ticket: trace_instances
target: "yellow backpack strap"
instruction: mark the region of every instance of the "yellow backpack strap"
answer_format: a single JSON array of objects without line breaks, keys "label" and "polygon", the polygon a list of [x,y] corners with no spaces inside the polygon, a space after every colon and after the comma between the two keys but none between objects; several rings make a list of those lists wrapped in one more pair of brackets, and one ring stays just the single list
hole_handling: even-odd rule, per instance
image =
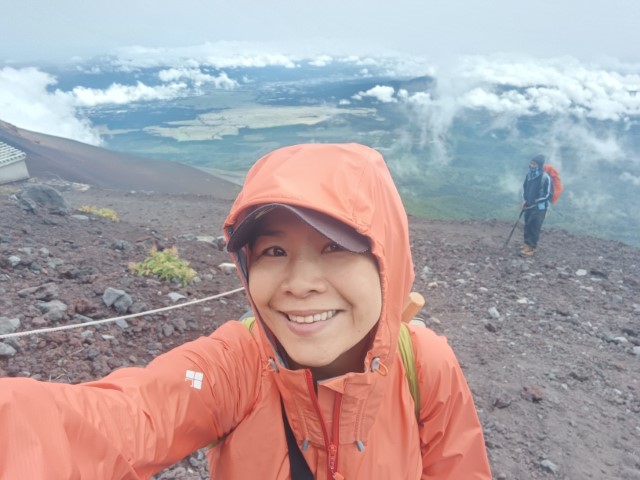
[{"label": "yellow backpack strap", "polygon": [[241,319],[240,321],[252,334],[255,321],[255,317],[251,316],[250,317],[246,317]]},{"label": "yellow backpack strap", "polygon": [[414,403],[416,418],[419,422],[420,408],[420,396],[412,341],[409,329],[403,321],[400,326],[398,341],[398,349],[405,369],[405,373]]}]

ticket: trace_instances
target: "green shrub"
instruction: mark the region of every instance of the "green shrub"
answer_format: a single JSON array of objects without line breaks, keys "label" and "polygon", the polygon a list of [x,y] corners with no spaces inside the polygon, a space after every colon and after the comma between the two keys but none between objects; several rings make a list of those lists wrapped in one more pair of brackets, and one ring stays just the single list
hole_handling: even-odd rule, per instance
[{"label": "green shrub", "polygon": [[189,267],[189,262],[179,258],[177,247],[172,247],[159,251],[154,247],[150,250],[150,255],[141,263],[135,262],[129,263],[129,269],[136,274],[140,276],[155,276],[163,280],[171,282],[177,280],[184,288],[196,275],[196,271]]},{"label": "green shrub", "polygon": [[114,210],[108,208],[104,208],[98,209],[96,206],[86,205],[79,208],[79,212],[80,211],[84,213],[88,213],[93,215],[111,220],[115,222],[119,222],[119,218],[117,214]]}]

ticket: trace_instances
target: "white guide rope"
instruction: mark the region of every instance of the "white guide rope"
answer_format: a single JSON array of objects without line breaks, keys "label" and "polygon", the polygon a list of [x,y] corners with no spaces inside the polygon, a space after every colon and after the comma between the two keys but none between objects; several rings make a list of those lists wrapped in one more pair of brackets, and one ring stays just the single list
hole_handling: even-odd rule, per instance
[{"label": "white guide rope", "polygon": [[144,316],[174,309],[181,308],[230,295],[244,290],[244,286],[239,288],[212,296],[179,304],[139,313],[132,314],[106,319],[97,320],[79,324],[66,325],[57,327],[52,327],[29,331],[11,333],[9,334],[0,334],[0,340],[11,338],[48,333],[103,324],[131,318]]}]

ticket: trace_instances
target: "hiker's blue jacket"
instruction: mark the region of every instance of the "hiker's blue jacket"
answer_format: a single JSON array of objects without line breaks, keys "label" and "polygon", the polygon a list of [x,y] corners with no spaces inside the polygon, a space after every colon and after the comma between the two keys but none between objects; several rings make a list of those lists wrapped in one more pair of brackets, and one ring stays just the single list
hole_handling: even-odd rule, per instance
[{"label": "hiker's blue jacket", "polygon": [[527,174],[523,183],[523,198],[525,209],[532,208],[543,210],[547,209],[549,202],[553,195],[553,189],[551,180],[548,174],[541,169],[536,169],[535,171],[531,171]]}]

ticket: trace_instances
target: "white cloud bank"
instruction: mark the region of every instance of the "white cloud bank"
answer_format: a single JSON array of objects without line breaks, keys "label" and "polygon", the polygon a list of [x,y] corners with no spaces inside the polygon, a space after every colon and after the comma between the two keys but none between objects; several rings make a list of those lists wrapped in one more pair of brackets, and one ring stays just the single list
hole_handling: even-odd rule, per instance
[{"label": "white cloud bank", "polygon": [[365,92],[360,92],[351,98],[361,100],[365,97],[374,97],[385,103],[401,100],[410,104],[427,108],[440,108],[443,103],[456,110],[467,109],[484,109],[496,114],[516,117],[542,114],[557,115],[570,115],[580,118],[604,121],[625,122],[640,115],[640,73],[621,73],[600,68],[588,68],[574,60],[569,59],[541,61],[511,62],[482,57],[469,57],[464,59],[451,74],[435,72],[437,83],[435,92],[418,92],[410,95],[404,90],[395,91],[393,87],[379,85]]},{"label": "white cloud bank", "polygon": [[19,69],[6,67],[0,70],[0,119],[25,129],[72,139],[97,146],[102,143],[99,133],[84,114],[82,108],[93,107],[106,104],[123,105],[143,101],[165,100],[198,93],[201,86],[210,85],[215,88],[232,89],[238,86],[237,82],[231,79],[223,72],[216,76],[205,73],[196,68],[186,69],[170,68],[159,72],[158,77],[164,84],[151,86],[139,81],[131,85],[115,83],[104,89],[90,88],[82,86],[74,87],[70,92],[54,88],[58,80],[52,75],[32,67]]},{"label": "white cloud bank", "polygon": [[451,71],[436,71],[434,89],[427,91],[410,92],[389,86],[379,85],[365,92],[361,92],[344,101],[356,102],[371,96],[384,103],[398,102],[407,108],[407,114],[413,117],[420,130],[419,144],[431,144],[434,164],[445,163],[449,160],[446,145],[451,126],[456,117],[472,110],[482,110],[491,113],[495,123],[492,127],[513,129],[518,119],[529,116],[548,115],[550,124],[565,138],[565,144],[573,141],[573,146],[588,153],[586,157],[613,162],[628,154],[614,135],[595,134],[588,122],[607,122],[628,127],[640,120],[640,75],[638,66],[619,65],[617,70],[585,65],[571,58],[539,60],[513,60],[494,57],[464,57]]},{"label": "white cloud bank", "polygon": [[619,64],[606,67],[587,65],[570,58],[538,60],[491,57],[463,57],[451,69],[437,68],[418,58],[357,56],[317,54],[304,57],[275,53],[252,44],[222,42],[183,48],[125,48],[101,66],[84,67],[90,72],[97,68],[136,71],[146,67],[158,68],[158,84],[150,85],[139,81],[131,84],[115,83],[102,90],[79,85],[68,91],[56,89],[56,77],[35,68],[0,68],[0,118],[20,127],[95,144],[100,144],[100,138],[82,109],[108,104],[126,105],[133,102],[163,100],[198,94],[204,88],[234,89],[239,84],[226,73],[210,73],[225,68],[231,70],[241,67],[274,67],[295,68],[305,62],[318,69],[335,63],[357,65],[363,78],[375,71],[414,77],[428,75],[435,77],[435,87],[427,91],[409,91],[382,84],[339,101],[342,106],[372,99],[381,103],[400,105],[412,119],[420,136],[418,143],[432,146],[434,161],[446,162],[448,158],[446,145],[451,126],[457,116],[468,110],[491,111],[496,127],[512,129],[519,118],[543,114],[549,115],[559,137],[570,131],[575,144],[599,159],[615,161],[626,153],[615,136],[594,135],[586,121],[611,122],[626,125],[636,122],[640,115],[640,69],[637,65]]},{"label": "white cloud bank", "polygon": [[226,89],[233,89],[238,86],[238,82],[229,78],[227,74],[223,71],[219,76],[214,76],[203,72],[197,68],[170,68],[159,72],[158,75],[161,81],[166,82],[174,82],[183,80],[187,80],[192,83],[195,87],[200,87],[207,84],[212,84],[215,88]]},{"label": "white cloud bank", "polygon": [[532,115],[541,113],[556,114],[560,113],[598,120],[626,121],[631,116],[640,115],[640,73],[620,73],[596,67],[589,68],[571,59],[556,59],[542,62],[538,61],[525,61],[517,62],[497,61],[485,58],[473,58],[466,61],[462,66],[460,71],[461,77],[477,85],[460,99],[462,105],[471,108],[485,108],[496,113],[510,113]]},{"label": "white cloud bank", "polygon": [[[271,51],[254,43],[242,42],[216,42],[186,47],[170,48],[153,48],[137,46],[120,48],[111,60],[112,65],[125,71],[147,68],[160,68],[170,66],[178,68],[191,68],[210,67],[220,69],[230,69],[242,67],[253,67],[258,68],[270,66],[279,66],[289,68],[295,68],[300,57]],[[324,57],[319,61],[323,63],[330,61],[330,57]]]},{"label": "white cloud bank", "polygon": [[366,97],[374,98],[375,99],[382,103],[394,103],[399,101],[394,97],[395,91],[394,87],[377,85],[376,86],[366,91],[361,91],[351,97],[355,100],[361,100]]},{"label": "white cloud bank", "polygon": [[0,118],[19,127],[35,131],[77,140],[82,142],[96,145],[100,143],[100,136],[92,127],[89,120],[77,113],[77,105],[73,96],[57,90],[52,92],[47,89],[57,83],[54,76],[33,68],[16,69],[8,67],[0,70]]}]

